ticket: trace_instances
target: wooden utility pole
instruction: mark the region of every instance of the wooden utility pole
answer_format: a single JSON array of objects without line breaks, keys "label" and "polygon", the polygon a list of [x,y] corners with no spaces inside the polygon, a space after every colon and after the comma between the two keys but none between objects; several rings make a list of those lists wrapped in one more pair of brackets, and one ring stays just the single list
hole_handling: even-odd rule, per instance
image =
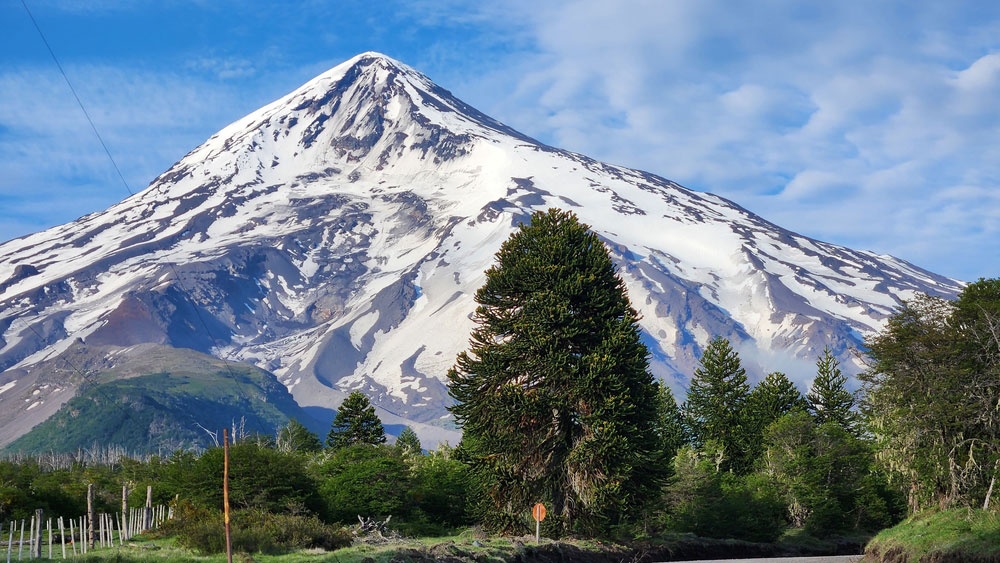
[{"label": "wooden utility pole", "polygon": [[223,490],[224,510],[224,518],[226,541],[227,559],[227,563],[232,563],[231,527],[230,522],[229,489],[229,443],[227,430],[223,428],[224,459]]}]

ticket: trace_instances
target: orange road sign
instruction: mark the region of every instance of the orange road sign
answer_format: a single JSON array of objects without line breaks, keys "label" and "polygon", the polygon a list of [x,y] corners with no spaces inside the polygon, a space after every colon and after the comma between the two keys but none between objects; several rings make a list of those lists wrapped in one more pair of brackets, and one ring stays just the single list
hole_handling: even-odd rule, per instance
[{"label": "orange road sign", "polygon": [[534,505],[532,511],[532,515],[535,520],[539,522],[543,520],[546,516],[546,508],[542,503],[538,503]]}]

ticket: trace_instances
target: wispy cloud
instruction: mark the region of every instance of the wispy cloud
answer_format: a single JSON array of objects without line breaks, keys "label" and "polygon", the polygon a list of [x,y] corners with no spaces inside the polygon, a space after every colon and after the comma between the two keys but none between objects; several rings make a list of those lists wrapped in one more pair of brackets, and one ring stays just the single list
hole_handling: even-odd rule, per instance
[{"label": "wispy cloud", "polygon": [[[37,224],[32,218],[43,204],[49,216],[75,217],[105,207],[129,195],[58,71],[22,68],[0,73],[0,134],[0,191],[5,203],[0,210],[0,239],[24,234],[23,226]],[[196,82],[189,76],[103,66],[68,67],[75,88],[133,192],[143,189],[152,179],[227,122],[220,121],[219,108],[246,105],[253,108],[259,102],[242,100],[235,92],[212,81]],[[59,202],[71,202],[61,208]]]},{"label": "wispy cloud", "polygon": [[894,254],[966,279],[983,273],[981,259],[1000,264],[993,193],[1000,178],[998,138],[1000,120],[1000,8],[943,6],[928,2],[841,2],[820,4],[778,1],[744,4],[702,1],[676,2],[583,0],[574,2],[522,3],[516,21],[526,22],[534,37],[534,52],[516,66],[517,75],[502,70],[486,81],[494,85],[513,78],[513,96],[495,100],[494,112],[514,126],[556,144],[608,160],[655,171],[694,188],[720,193],[787,227],[812,236]]},{"label": "wispy cloud", "polygon": [[[820,3],[779,0],[739,3],[712,0],[593,0],[511,1],[497,4],[456,0],[390,0],[378,6],[357,0],[332,3],[310,0],[291,10],[283,4],[261,3],[239,11],[232,0],[167,2],[137,21],[154,26],[160,16],[176,20],[161,37],[177,43],[143,45],[127,27],[130,13],[141,13],[142,2],[33,0],[31,6],[62,38],[90,13],[141,52],[125,61],[102,57],[70,61],[70,73],[131,184],[140,187],[218,129],[359,51],[379,49],[417,68],[485,112],[542,141],[608,161],[653,171],[693,188],[726,196],[780,225],[820,239],[896,255],[933,270],[964,279],[996,274],[1000,168],[1000,4],[846,0]],[[0,198],[25,190],[92,189],[95,194],[118,181],[54,68],[36,54],[29,61],[0,57],[0,151],[13,157],[0,160]],[[0,238],[16,232],[14,212],[0,210]],[[0,41],[24,50],[30,35],[21,35]],[[109,202],[123,194],[108,190]]]}]

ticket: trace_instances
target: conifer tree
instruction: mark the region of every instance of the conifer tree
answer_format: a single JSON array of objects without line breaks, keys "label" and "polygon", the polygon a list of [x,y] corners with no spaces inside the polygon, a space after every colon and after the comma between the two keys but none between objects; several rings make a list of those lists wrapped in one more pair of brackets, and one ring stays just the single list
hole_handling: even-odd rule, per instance
[{"label": "conifer tree", "polygon": [[753,388],[748,399],[748,408],[760,427],[765,428],[783,415],[796,409],[807,410],[808,404],[805,399],[792,381],[782,372],[772,372]]},{"label": "conifer tree", "polygon": [[855,403],[854,396],[846,389],[847,376],[843,374],[839,368],[839,363],[829,347],[825,347],[822,355],[817,361],[817,374],[806,397],[808,404],[808,409],[817,423],[822,424],[829,422],[835,422],[845,429],[853,432],[855,430],[856,416],[853,410]]},{"label": "conifer tree", "polygon": [[338,449],[356,444],[366,444],[375,445],[387,442],[383,426],[368,398],[359,391],[353,391],[342,403],[333,422],[327,438],[327,445],[332,449]]},{"label": "conifer tree", "polygon": [[787,413],[798,410],[805,413],[808,407],[808,403],[796,387],[783,372],[772,372],[756,385],[749,394],[747,402],[747,416],[752,422],[752,436],[749,444],[748,453],[754,463],[765,453],[764,436],[769,426]]},{"label": "conifer tree", "polygon": [[680,448],[687,443],[687,439],[683,415],[670,388],[665,384],[659,383],[657,396],[660,410],[657,418],[656,431],[662,443],[663,460],[669,467]]},{"label": "conifer tree", "polygon": [[469,350],[460,354],[449,374],[450,392],[457,402],[451,409],[463,430],[462,456],[471,467],[482,501],[480,517],[489,528],[504,531],[522,531],[530,506],[539,501],[547,503],[551,521],[567,530],[591,530],[608,525],[615,519],[639,514],[643,504],[656,497],[666,469],[659,459],[662,445],[654,427],[658,412],[656,384],[648,371],[647,350],[640,339],[637,317],[603,242],[572,214],[554,209],[533,214],[530,225],[523,224],[502,246],[475,297],[478,304]]},{"label": "conifer tree", "polygon": [[711,444],[721,449],[722,461],[719,468],[742,473],[749,470],[748,442],[753,432],[753,421],[748,419],[746,408],[749,391],[746,374],[738,354],[727,339],[717,337],[711,341],[705,350],[695,371],[684,407],[685,421],[695,445],[701,447]]},{"label": "conifer tree", "polygon": [[396,447],[400,449],[406,455],[419,455],[422,451],[422,446],[418,436],[411,426],[407,425],[400,433],[396,441]]}]

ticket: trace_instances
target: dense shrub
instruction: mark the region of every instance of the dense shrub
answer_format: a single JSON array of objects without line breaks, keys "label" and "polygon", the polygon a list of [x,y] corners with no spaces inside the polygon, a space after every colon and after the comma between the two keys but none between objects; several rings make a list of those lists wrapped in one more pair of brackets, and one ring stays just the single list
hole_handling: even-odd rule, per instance
[{"label": "dense shrub", "polygon": [[318,491],[324,505],[324,513],[328,520],[351,524],[357,522],[358,516],[380,519],[390,516],[397,518],[408,510],[407,492],[409,488],[409,475],[408,468],[400,451],[390,446],[361,444],[338,449],[314,467],[319,482]]},{"label": "dense shrub", "polygon": [[[317,512],[322,508],[316,492],[316,485],[307,472],[303,458],[292,454],[286,454],[253,442],[243,442],[230,447],[230,503],[234,510],[265,510],[275,513],[288,513]],[[214,508],[222,506],[223,449],[217,448],[207,451],[194,461],[182,456],[178,461],[180,471],[174,472],[172,484],[180,495],[203,507]]]},{"label": "dense shrub", "polygon": [[[333,550],[350,545],[352,536],[348,530],[324,524],[315,516],[276,514],[257,509],[238,511],[231,514],[231,533],[233,550],[238,552],[276,554],[285,553],[299,549],[318,548]],[[222,512],[201,507],[183,501],[175,507],[175,517],[162,527],[156,534],[166,536],[175,536],[179,544],[204,554],[225,553],[225,532]]]},{"label": "dense shrub", "polygon": [[676,479],[667,487],[666,512],[660,523],[668,530],[693,533],[702,537],[738,539],[759,542],[770,542],[776,540],[784,530],[786,523],[783,518],[784,504],[776,486],[762,475],[739,476],[729,472],[720,472],[715,465],[716,460],[686,446],[680,450],[675,458]]}]

